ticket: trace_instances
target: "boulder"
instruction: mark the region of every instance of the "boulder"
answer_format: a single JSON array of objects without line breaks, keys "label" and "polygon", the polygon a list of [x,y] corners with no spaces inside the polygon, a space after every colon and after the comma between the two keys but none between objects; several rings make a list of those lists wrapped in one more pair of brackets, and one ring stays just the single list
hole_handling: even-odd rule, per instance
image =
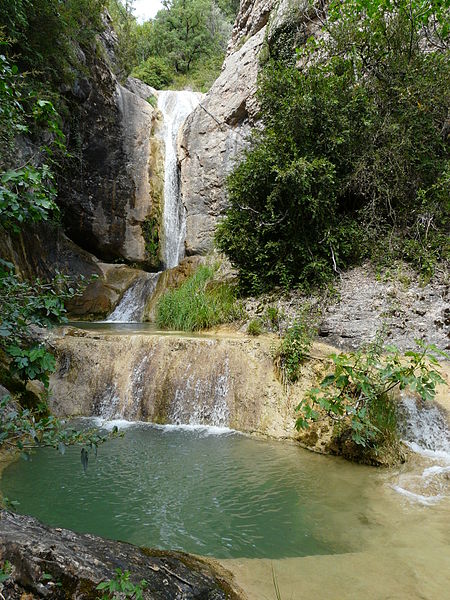
[{"label": "boulder", "polygon": [[130,579],[135,585],[144,579],[148,582],[143,593],[143,600],[237,600],[245,598],[233,583],[231,574],[211,560],[198,558],[181,552],[170,552],[140,548],[126,543],[110,540],[87,534],[78,534],[68,530],[48,527],[31,517],[0,511],[0,564],[10,563],[12,568],[9,579],[3,585],[2,595],[10,600],[47,598],[57,600],[93,600],[102,598],[102,592],[96,590],[97,584],[114,578],[116,569],[130,572]]}]

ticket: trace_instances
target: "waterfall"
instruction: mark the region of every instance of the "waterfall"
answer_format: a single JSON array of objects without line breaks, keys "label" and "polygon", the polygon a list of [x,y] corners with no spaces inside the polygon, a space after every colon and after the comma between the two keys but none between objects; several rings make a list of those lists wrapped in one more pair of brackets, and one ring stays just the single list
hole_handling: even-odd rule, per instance
[{"label": "waterfall", "polygon": [[[169,419],[172,424],[179,425],[201,426],[228,427],[230,415],[228,403],[230,388],[230,376],[229,361],[226,357],[221,371],[210,378],[198,378],[191,374],[185,380],[182,386],[177,388],[169,414]],[[186,373],[190,371],[191,365],[187,364]]]},{"label": "waterfall", "polygon": [[420,470],[400,474],[398,483],[391,487],[410,500],[426,505],[433,505],[449,496],[448,487],[448,482],[450,471],[450,431],[446,415],[438,405],[417,400],[409,395],[405,395],[402,399],[400,410],[400,433],[404,443],[415,453],[420,457]]},{"label": "waterfall", "polygon": [[158,107],[163,114],[164,122],[165,166],[163,224],[162,257],[165,269],[177,266],[184,253],[185,223],[185,210],[180,200],[179,172],[177,158],[177,138],[180,128],[189,114],[199,104],[202,94],[186,91],[169,91],[158,91]]},{"label": "waterfall", "polygon": [[137,278],[135,282],[127,289],[119,303],[111,314],[107,317],[107,322],[127,323],[132,322],[142,322],[145,307],[146,303],[155,290],[159,277],[161,273],[146,273]]}]

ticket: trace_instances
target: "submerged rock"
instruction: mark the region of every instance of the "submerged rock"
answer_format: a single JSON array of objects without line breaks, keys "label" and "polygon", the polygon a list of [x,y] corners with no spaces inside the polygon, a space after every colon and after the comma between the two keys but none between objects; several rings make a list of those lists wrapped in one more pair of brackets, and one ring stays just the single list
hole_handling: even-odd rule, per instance
[{"label": "submerged rock", "polygon": [[48,527],[31,517],[0,511],[0,564],[8,560],[12,567],[10,578],[3,585],[2,595],[9,600],[24,598],[31,600],[39,598],[89,600],[100,598],[103,594],[95,588],[101,582],[113,579],[117,568],[131,573],[130,579],[135,585],[144,579],[148,582],[142,597],[146,600],[244,600],[242,592],[233,584],[231,574],[209,559],[204,559],[179,552],[169,552],[136,547],[126,543],[105,539],[89,534],[78,534],[68,530]]}]

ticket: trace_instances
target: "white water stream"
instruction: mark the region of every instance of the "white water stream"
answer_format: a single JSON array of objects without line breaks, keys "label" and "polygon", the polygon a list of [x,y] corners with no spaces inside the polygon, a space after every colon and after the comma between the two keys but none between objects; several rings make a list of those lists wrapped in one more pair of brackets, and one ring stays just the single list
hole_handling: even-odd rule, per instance
[{"label": "white water stream", "polygon": [[401,474],[397,483],[392,485],[393,489],[411,501],[426,505],[434,505],[449,496],[450,464],[450,430],[448,426],[447,418],[442,409],[434,403],[426,404],[407,395],[402,400],[403,426],[401,434],[404,443],[416,454],[420,457],[419,470]]},{"label": "white water stream", "polygon": [[177,157],[177,139],[179,131],[186,118],[200,102],[203,94],[187,91],[175,91],[169,90],[158,92],[158,107],[163,114],[164,122],[165,166],[164,197],[162,255],[164,266],[167,269],[177,266],[184,254],[185,225],[185,209],[180,199],[179,171]]},{"label": "white water stream", "polygon": [[157,273],[146,273],[136,279],[134,283],[127,289],[119,303],[111,314],[107,317],[107,322],[123,323],[138,322],[142,322],[146,302],[151,296],[155,290],[161,272]]}]

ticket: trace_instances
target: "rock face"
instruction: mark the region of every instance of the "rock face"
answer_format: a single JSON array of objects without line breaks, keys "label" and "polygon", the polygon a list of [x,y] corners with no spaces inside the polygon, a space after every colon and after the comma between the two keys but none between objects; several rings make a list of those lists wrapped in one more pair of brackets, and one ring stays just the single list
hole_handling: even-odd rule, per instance
[{"label": "rock face", "polygon": [[202,102],[188,118],[182,131],[179,142],[180,146],[179,153],[181,168],[181,196],[187,212],[186,227],[186,251],[188,255],[205,253],[211,248],[214,229],[218,219],[224,213],[226,206],[225,181],[239,154],[247,145],[247,138],[251,128],[257,120],[258,106],[254,97],[257,85],[258,63],[258,55],[263,45],[265,32],[264,19],[259,20],[260,28],[253,23],[250,13],[246,22],[251,35],[242,46],[238,41],[245,39],[237,35],[242,30],[238,26],[220,75]]},{"label": "rock face", "polygon": [[337,284],[338,301],[327,308],[324,313],[324,317],[319,329],[319,335],[326,342],[341,348],[356,349],[374,339],[377,334],[386,331],[386,343],[394,344],[404,351],[415,347],[415,339],[420,339],[428,343],[432,343],[442,350],[450,350],[450,311],[449,307],[450,289],[446,276],[435,277],[433,282],[425,285],[414,272],[405,265],[398,265],[396,270],[377,277],[371,265],[366,265],[349,270],[342,274]]},{"label": "rock face", "polygon": [[228,54],[233,53],[243,46],[248,39],[259,32],[267,23],[272,10],[276,3],[275,0],[243,0],[240,5],[240,9],[233,27],[232,36],[228,46]]},{"label": "rock face", "polygon": [[258,104],[255,97],[260,63],[270,55],[278,58],[295,57],[295,49],[311,35],[316,35],[319,29],[317,20],[312,17],[304,18],[309,6],[304,0],[283,0],[277,3],[273,0],[242,0],[233,30],[222,72],[200,105],[187,120],[180,138],[181,189],[182,199],[187,211],[186,234],[186,251],[188,255],[205,253],[212,248],[215,226],[227,208],[226,179],[231,170],[240,159],[243,150],[248,147],[250,129],[258,125]]},{"label": "rock face", "polygon": [[144,600],[241,600],[245,598],[232,582],[232,575],[212,561],[200,559],[183,553],[141,549],[125,543],[107,540],[91,535],[82,535],[63,529],[53,529],[43,525],[34,518],[0,511],[0,562],[2,566],[7,559],[11,564],[12,570],[9,580],[3,584],[2,597],[10,600],[47,598],[54,600],[94,600],[102,597],[102,593],[94,588],[101,582],[113,579],[117,568],[129,571],[131,581],[136,585],[144,578],[147,582],[143,595]]},{"label": "rock face", "polygon": [[84,56],[85,65],[89,73],[89,78],[80,78],[67,93],[74,108],[71,120],[67,124],[69,150],[74,157],[59,182],[59,203],[63,206],[64,226],[71,239],[103,260],[122,259],[143,264],[149,262],[144,231],[146,220],[154,210],[151,179],[153,168],[150,137],[158,121],[158,113],[144,97],[153,98],[154,90],[144,85],[139,85],[132,79],[129,84],[133,92],[119,85],[106,59],[93,53]]},{"label": "rock face", "polygon": [[75,278],[81,275],[89,282],[92,275],[97,278],[88,284],[83,294],[75,297],[67,304],[68,313],[73,317],[103,317],[111,312],[127,289],[143,272],[123,264],[109,264],[100,262],[96,257],[78,246],[67,237],[60,226],[50,223],[41,223],[37,225],[23,228],[19,235],[0,229],[0,257],[14,264],[17,275],[31,281],[38,277],[46,281],[52,278],[59,272]]},{"label": "rock face", "polygon": [[[243,431],[288,438],[294,437],[294,408],[300,397],[301,385],[288,393],[277,378],[273,367],[271,348],[275,342],[275,338],[261,338],[257,340],[238,335],[177,336],[173,335],[102,335],[65,327],[62,336],[54,336],[49,345],[56,351],[58,367],[51,379],[52,392],[51,409],[58,416],[94,415],[109,419],[118,418],[164,423],[198,424],[226,426]],[[316,363],[308,367],[305,383],[310,382],[320,365]]]}]

